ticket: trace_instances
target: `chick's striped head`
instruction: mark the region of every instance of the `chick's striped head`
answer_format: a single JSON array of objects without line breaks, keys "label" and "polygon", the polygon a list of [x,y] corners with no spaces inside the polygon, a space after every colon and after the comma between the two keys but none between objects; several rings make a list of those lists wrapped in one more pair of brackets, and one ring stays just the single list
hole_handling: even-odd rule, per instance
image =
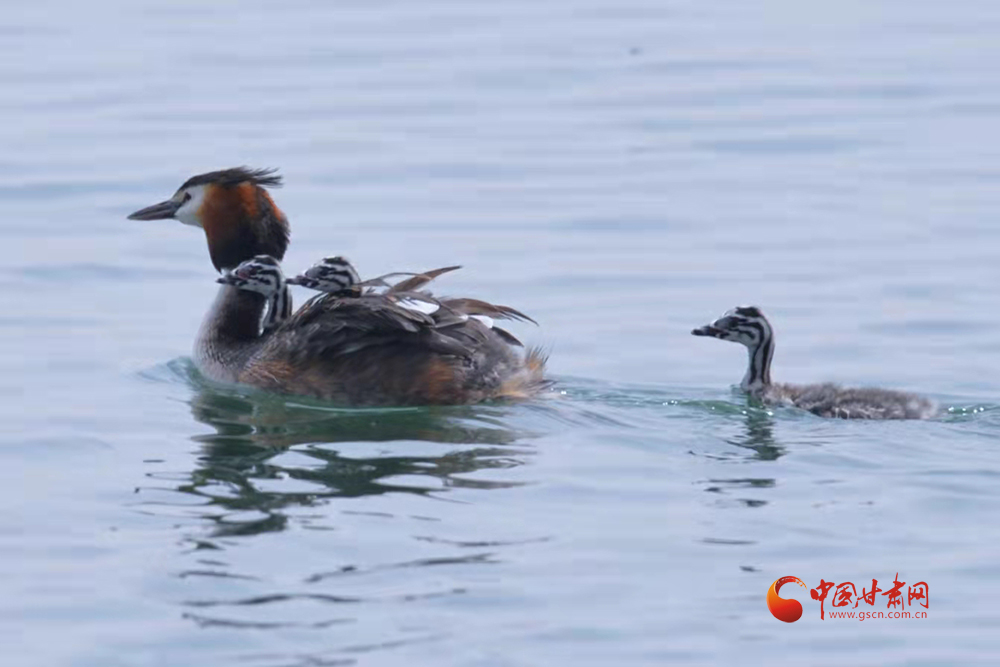
[{"label": "chick's striped head", "polygon": [[252,291],[271,297],[285,287],[285,281],[279,263],[275,258],[267,255],[259,255],[241,263],[234,269],[218,278],[217,282],[233,286],[243,290]]},{"label": "chick's striped head", "polygon": [[327,293],[336,293],[349,291],[356,287],[361,281],[357,271],[347,259],[341,256],[326,257],[315,264],[300,275],[288,280],[289,284],[299,285]]}]

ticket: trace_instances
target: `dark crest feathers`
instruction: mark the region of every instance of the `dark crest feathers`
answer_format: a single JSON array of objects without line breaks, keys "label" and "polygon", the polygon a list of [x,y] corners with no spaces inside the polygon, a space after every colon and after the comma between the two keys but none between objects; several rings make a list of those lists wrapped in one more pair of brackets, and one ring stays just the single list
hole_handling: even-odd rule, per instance
[{"label": "dark crest feathers", "polygon": [[280,264],[278,260],[271,256],[266,254],[261,254],[253,257],[252,260],[248,260],[260,265],[264,265],[276,267],[280,268]]},{"label": "dark crest feathers", "polygon": [[232,187],[247,182],[263,187],[282,187],[282,176],[273,168],[254,169],[244,166],[227,169],[210,172],[194,176],[184,182],[181,188],[197,185],[215,184],[225,187]]},{"label": "dark crest feathers", "polygon": [[741,315],[747,317],[761,317],[762,315],[758,307],[754,306],[742,306],[735,309],[736,314]]}]

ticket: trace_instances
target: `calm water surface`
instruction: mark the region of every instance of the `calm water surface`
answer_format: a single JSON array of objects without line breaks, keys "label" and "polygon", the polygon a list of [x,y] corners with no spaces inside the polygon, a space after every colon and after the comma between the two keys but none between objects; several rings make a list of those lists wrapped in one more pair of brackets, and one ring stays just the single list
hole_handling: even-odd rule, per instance
[{"label": "calm water surface", "polygon": [[[652,0],[476,3],[462,2],[38,2],[10,6],[0,17],[0,192],[2,219],[0,401],[0,638],[11,665],[232,665],[268,667],[355,665],[972,664],[995,665],[1000,654],[1000,268],[1000,74],[1000,5],[989,0],[714,3]],[[206,386],[189,364],[190,342],[215,289],[202,233],[175,223],[127,222],[125,214],[168,196],[193,173],[244,163],[283,168],[288,187],[274,194],[294,224],[288,266],[303,267],[324,254],[345,253],[367,274],[463,263],[438,289],[510,303],[541,320],[515,333],[550,348],[559,394],[534,404],[362,412]],[[930,394],[953,411],[931,423],[852,423],[753,408],[731,389],[744,370],[742,349],[689,336],[689,330],[741,302],[763,305],[779,333],[775,375],[786,381],[832,380],[903,388]],[[766,612],[764,591],[780,575],[888,587],[897,571],[901,581],[930,584],[927,620],[824,621],[804,590],[804,619],[783,625]]]}]

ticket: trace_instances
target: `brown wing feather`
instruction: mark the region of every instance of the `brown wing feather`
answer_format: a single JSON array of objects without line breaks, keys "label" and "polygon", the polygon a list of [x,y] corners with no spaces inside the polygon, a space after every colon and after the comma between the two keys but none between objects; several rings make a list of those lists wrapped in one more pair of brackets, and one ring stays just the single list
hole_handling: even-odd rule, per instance
[{"label": "brown wing feather", "polygon": [[494,326],[491,330],[501,337],[504,341],[513,346],[518,347],[524,347],[523,343],[517,338],[502,328]]},{"label": "brown wing feather", "polygon": [[[391,286],[390,291],[395,293],[416,291],[441,275],[460,269],[461,265],[457,265],[426,271]],[[388,274],[389,276],[402,274]]]},{"label": "brown wing feather", "polygon": [[280,326],[272,340],[272,345],[280,345],[288,357],[300,359],[316,356],[349,354],[369,347],[397,343],[422,346],[439,353],[463,356],[471,353],[470,343],[477,337],[449,335],[438,330],[451,322],[438,322],[433,315],[402,307],[384,295],[366,295],[358,297],[341,297],[334,295],[323,295],[308,302]]},{"label": "brown wing feather", "polygon": [[442,305],[459,312],[471,315],[485,315],[497,319],[506,319],[520,321],[527,321],[537,325],[537,322],[530,317],[515,309],[507,306],[491,304],[477,299],[465,298],[449,298],[441,300]]}]

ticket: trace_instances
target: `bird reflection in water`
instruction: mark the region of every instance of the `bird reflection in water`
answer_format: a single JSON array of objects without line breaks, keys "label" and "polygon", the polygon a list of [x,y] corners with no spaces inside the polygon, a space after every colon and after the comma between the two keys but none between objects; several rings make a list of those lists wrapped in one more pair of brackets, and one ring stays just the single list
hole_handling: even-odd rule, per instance
[{"label": "bird reflection in water", "polygon": [[[774,437],[773,430],[774,423],[773,418],[766,410],[751,408],[744,411],[745,421],[744,428],[740,434],[725,440],[728,443],[750,451],[747,455],[738,458],[746,462],[774,462],[785,453],[785,448],[777,443]],[[749,489],[759,490],[773,488],[777,481],[770,477],[740,477],[738,478],[713,478],[705,481],[705,491],[717,494],[727,494],[734,491],[739,492]],[[762,507],[768,504],[766,500],[754,497],[735,498],[737,505],[751,508]],[[722,503],[725,507],[731,503]]]},{"label": "bird reflection in water", "polygon": [[[190,402],[194,419],[213,428],[214,432],[192,437],[204,447],[197,466],[177,491],[207,500],[206,517],[216,521],[215,537],[253,534],[284,530],[289,519],[283,508],[311,506],[329,498],[370,496],[394,492],[437,495],[454,488],[496,489],[517,486],[519,482],[468,478],[463,476],[487,469],[508,469],[520,466],[533,451],[524,444],[530,433],[513,431],[501,421],[510,409],[502,405],[425,408],[346,410],[307,400],[265,394],[200,388]],[[427,484],[399,484],[392,481],[403,476],[425,477]],[[427,454],[428,450],[447,448],[447,452]],[[240,521],[226,520],[231,514],[239,514]],[[294,456],[281,456],[295,445]],[[413,454],[399,452],[412,444]],[[382,445],[401,440],[403,445]],[[359,446],[367,451],[357,456]]]},{"label": "bird reflection in water", "polygon": [[774,420],[770,413],[762,409],[749,408],[745,412],[745,427],[744,432],[733,438],[727,439],[730,444],[753,451],[751,459],[763,461],[775,461],[785,453],[785,448],[777,443],[773,435]]}]

